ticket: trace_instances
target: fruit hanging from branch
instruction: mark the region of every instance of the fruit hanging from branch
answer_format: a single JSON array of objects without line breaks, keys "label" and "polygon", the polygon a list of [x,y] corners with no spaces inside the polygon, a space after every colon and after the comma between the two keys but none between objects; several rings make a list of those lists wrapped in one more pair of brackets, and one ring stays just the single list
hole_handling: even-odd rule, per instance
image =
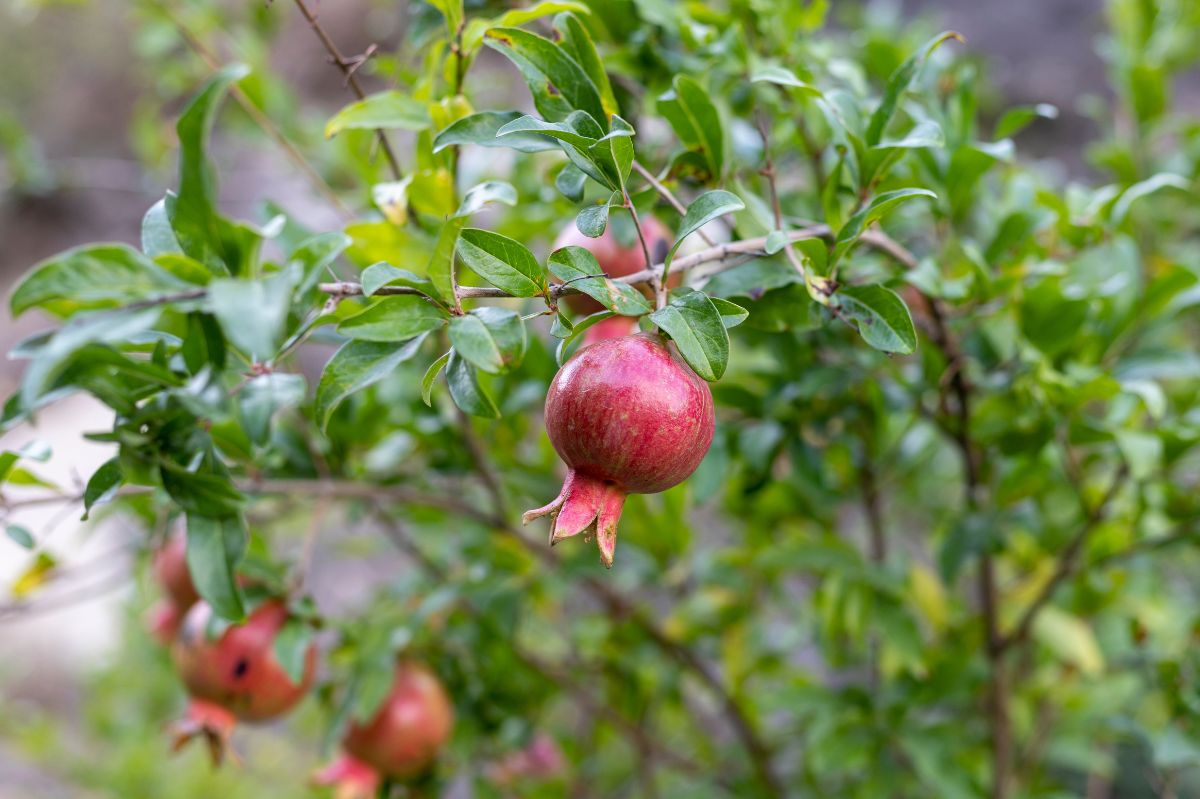
[{"label": "fruit hanging from branch", "polygon": [[352,723],[343,742],[343,749],[358,762],[391,779],[404,780],[421,776],[431,768],[443,746],[449,741],[453,729],[454,715],[452,703],[437,676],[424,665],[406,660],[397,666],[390,692],[372,718],[365,723]]},{"label": "fruit hanging from branch", "polygon": [[550,544],[583,533],[587,538],[595,534],[604,566],[613,564],[617,527],[626,496],[630,493],[658,493],[679,484],[696,470],[712,442],[715,421],[712,394],[707,384],[673,350],[660,335],[645,333],[604,341],[582,349],[565,364],[551,383],[545,405],[545,421],[550,440],[570,470],[559,495],[548,505],[524,513],[523,523],[548,515],[552,517]]},{"label": "fruit hanging from branch", "polygon": [[187,613],[172,648],[172,657],[189,696],[189,705],[185,718],[173,725],[174,747],[179,749],[193,738],[201,737],[206,741],[215,763],[221,763],[236,721],[260,722],[276,718],[290,711],[307,693],[312,682],[316,666],[316,647],[309,642],[303,655],[301,676],[296,680],[280,662],[275,653],[276,640],[290,616],[285,604],[278,600],[268,600],[251,613],[245,622],[231,626],[214,638],[207,632],[213,620],[212,608],[201,601]]}]

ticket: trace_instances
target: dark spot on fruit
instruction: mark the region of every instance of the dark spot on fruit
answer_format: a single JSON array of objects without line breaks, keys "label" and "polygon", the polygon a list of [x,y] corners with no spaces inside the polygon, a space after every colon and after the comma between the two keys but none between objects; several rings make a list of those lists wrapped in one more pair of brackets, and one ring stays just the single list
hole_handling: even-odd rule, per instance
[{"label": "dark spot on fruit", "polygon": [[660,239],[656,243],[653,252],[653,259],[655,263],[661,263],[665,260],[670,248],[670,246],[666,240]]},{"label": "dark spot on fruit", "polygon": [[241,679],[248,673],[250,666],[249,660],[243,657],[238,659],[235,663],[233,673],[234,679]]}]

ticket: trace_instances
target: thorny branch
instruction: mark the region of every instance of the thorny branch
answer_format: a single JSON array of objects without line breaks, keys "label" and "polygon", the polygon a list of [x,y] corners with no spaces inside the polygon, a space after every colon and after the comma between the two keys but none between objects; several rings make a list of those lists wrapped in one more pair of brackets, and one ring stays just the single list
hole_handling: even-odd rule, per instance
[{"label": "thorny branch", "polygon": [[[305,0],[294,0],[296,5],[328,53],[331,59],[345,77],[345,83],[360,100],[365,99],[367,95],[358,79],[357,72],[366,58],[347,58],[343,56],[336,44],[320,24],[318,17],[309,7]],[[400,181],[403,177],[403,172],[386,135],[382,129],[375,131],[382,150],[388,162],[394,178]]]}]

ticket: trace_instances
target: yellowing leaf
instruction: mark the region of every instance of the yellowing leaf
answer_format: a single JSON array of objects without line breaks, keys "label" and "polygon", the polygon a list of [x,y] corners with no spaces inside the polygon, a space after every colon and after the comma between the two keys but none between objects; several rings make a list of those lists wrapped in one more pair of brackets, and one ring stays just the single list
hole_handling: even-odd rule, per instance
[{"label": "yellowing leaf", "polygon": [[1063,661],[1079,669],[1084,675],[1099,675],[1104,669],[1105,664],[1103,656],[1092,630],[1086,622],[1054,607],[1045,607],[1034,622],[1033,631],[1035,638],[1053,652]]},{"label": "yellowing leaf", "polygon": [[40,552],[29,566],[18,576],[11,589],[11,595],[18,600],[28,597],[54,577],[57,561],[53,556],[45,552]]},{"label": "yellowing leaf", "polygon": [[915,563],[910,570],[909,579],[909,588],[912,601],[916,608],[935,634],[940,634],[946,627],[948,615],[947,600],[943,584],[934,570],[921,563]]}]

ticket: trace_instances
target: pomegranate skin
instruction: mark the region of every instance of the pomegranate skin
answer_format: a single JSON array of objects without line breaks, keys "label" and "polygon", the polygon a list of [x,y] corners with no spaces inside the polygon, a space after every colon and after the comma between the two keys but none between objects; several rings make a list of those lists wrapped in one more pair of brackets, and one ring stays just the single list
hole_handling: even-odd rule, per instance
[{"label": "pomegranate skin", "polygon": [[270,601],[258,607],[244,623],[229,627],[217,640],[209,640],[204,632],[212,613],[210,606],[203,602],[196,604],[184,619],[172,650],[173,659],[190,696],[225,708],[239,719],[246,721],[264,721],[284,714],[297,704],[308,691],[315,673],[316,661],[315,646],[310,646],[306,658],[304,678],[299,684],[294,683],[273,654],[273,642],[288,617],[288,611],[282,602]]},{"label": "pomegranate skin", "polygon": [[544,516],[551,516],[550,544],[583,533],[586,539],[595,534],[603,565],[613,566],[617,529],[626,496],[630,493],[656,493],[674,486],[692,474],[706,454],[714,434],[715,416],[711,392],[707,384],[675,354],[660,335],[644,333],[600,341],[579,351],[559,370],[547,393],[545,416],[549,439],[570,470],[559,495],[548,505],[524,513],[523,524]]},{"label": "pomegranate skin", "polygon": [[[636,240],[628,247],[622,247],[616,238],[610,224],[599,238],[590,238],[581,233],[573,222],[563,228],[553,244],[554,250],[569,246],[579,246],[589,251],[596,258],[601,270],[610,277],[624,277],[647,268],[640,242]],[[651,257],[656,264],[663,262],[673,239],[673,233],[655,217],[647,215],[639,218]],[[580,294],[573,294],[564,296],[563,301],[575,314],[588,315],[603,310],[603,306],[593,298]],[[680,278],[676,276],[669,285],[677,285]]]},{"label": "pomegranate skin", "polygon": [[313,775],[312,782],[316,785],[333,787],[333,799],[376,799],[381,777],[375,769],[343,752],[336,760]]},{"label": "pomegranate skin", "polygon": [[343,743],[344,750],[351,756],[384,775],[397,779],[406,779],[420,775],[433,764],[439,751],[451,737],[454,721],[453,706],[438,678],[425,666],[412,662],[403,662],[397,667],[391,691],[374,717],[366,724],[352,723]]},{"label": "pomegranate skin", "polygon": [[182,613],[198,601],[199,596],[194,586],[186,561],[186,537],[182,533],[170,537],[154,556],[153,567],[155,578],[172,604]]},{"label": "pomegranate skin", "polygon": [[574,472],[615,484],[628,493],[658,493],[682,482],[697,468],[713,438],[715,417],[711,392],[706,382],[670,351],[660,336],[645,333],[602,341],[581,350],[564,365],[550,385],[545,406],[546,426],[551,442],[563,460]]}]

